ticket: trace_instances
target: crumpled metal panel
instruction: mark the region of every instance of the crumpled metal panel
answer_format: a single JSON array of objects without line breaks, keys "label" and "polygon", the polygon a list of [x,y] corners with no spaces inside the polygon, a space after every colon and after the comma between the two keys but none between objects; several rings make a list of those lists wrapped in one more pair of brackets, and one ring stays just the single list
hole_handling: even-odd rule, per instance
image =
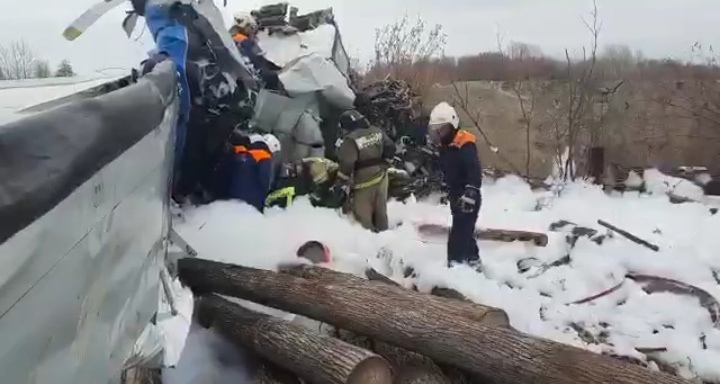
[{"label": "crumpled metal panel", "polygon": [[333,23],[335,29],[335,33],[333,47],[332,60],[336,65],[338,69],[342,72],[344,76],[348,77],[351,69],[350,60],[344,47],[344,46],[339,28],[336,23]]},{"label": "crumpled metal panel", "polygon": [[324,143],[320,126],[319,103],[315,93],[309,93],[292,98],[267,90],[261,90],[258,95],[253,123],[256,129],[276,135],[282,143],[282,161],[291,161],[310,156],[322,156],[324,152]]},{"label": "crumpled metal panel", "polygon": [[307,111],[318,115],[318,102],[314,93],[311,93],[292,98],[283,95],[269,90],[264,89],[259,92],[254,112],[253,125],[260,130],[264,132],[283,135],[287,135],[291,134],[301,115]]},{"label": "crumpled metal panel", "polygon": [[92,384],[116,382],[137,338],[157,311],[159,288],[159,271],[164,261],[165,238],[169,229],[168,199],[174,130],[178,106],[178,97],[169,98],[163,87],[177,88],[172,67],[160,66],[159,87],[145,88],[163,101],[165,108],[158,111],[163,117],[158,126],[93,174],[51,209],[0,245],[0,370],[2,383]]},{"label": "crumpled metal panel", "polygon": [[280,72],[279,78],[288,94],[293,97],[319,92],[328,103],[337,109],[347,109],[352,108],[355,100],[355,94],[349,86],[348,80],[332,61],[314,53],[301,57],[290,63]]}]

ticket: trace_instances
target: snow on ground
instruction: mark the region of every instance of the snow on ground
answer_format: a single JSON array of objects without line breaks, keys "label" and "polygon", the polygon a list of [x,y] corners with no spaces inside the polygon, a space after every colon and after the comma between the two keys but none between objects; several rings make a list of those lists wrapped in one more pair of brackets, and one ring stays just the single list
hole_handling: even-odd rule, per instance
[{"label": "snow on ground", "polygon": [[246,358],[244,354],[227,341],[210,330],[204,329],[194,324],[186,343],[188,347],[184,349],[176,369],[164,369],[162,375],[164,384],[232,383],[237,384],[251,384],[250,372],[244,365]]},{"label": "snow on ground", "polygon": [[[243,203],[221,202],[187,211],[185,221],[177,227],[182,236],[199,251],[200,257],[273,270],[279,262],[292,260],[298,246],[308,240],[320,240],[330,247],[336,269],[360,274],[368,263],[383,273],[394,272],[375,255],[384,247],[393,251],[394,262],[413,266],[418,274],[418,286],[423,291],[438,283],[454,288],[477,302],[502,308],[509,314],[512,326],[520,331],[595,351],[642,357],[635,348],[667,348],[667,352],[654,353],[655,358],[676,368],[684,376],[720,382],[720,331],[714,328],[709,314],[695,298],[665,293],[648,295],[630,280],[612,294],[585,304],[567,305],[616,286],[627,273],[640,273],[674,279],[697,286],[720,299],[720,288],[712,272],[720,270],[720,257],[715,253],[720,247],[720,215],[713,216],[707,207],[696,203],[672,205],[664,193],[650,194],[627,193],[608,196],[597,187],[579,183],[567,185],[559,198],[548,192],[534,192],[518,177],[507,177],[494,182],[488,179],[483,188],[483,205],[478,226],[485,227],[546,232],[550,240],[546,248],[519,243],[479,242],[485,269],[484,277],[465,267],[451,270],[445,268],[445,241],[421,239],[412,223],[449,223],[448,207],[421,202],[403,204],[391,201],[388,212],[394,229],[378,234],[367,231],[332,210],[313,208],[303,199],[285,211],[274,209],[262,215]],[[600,245],[581,237],[571,251],[563,233],[547,231],[550,224],[562,219],[606,233],[596,220],[602,219],[659,246],[660,252],[654,252],[616,235]],[[570,253],[571,264],[553,268],[533,279],[517,270],[517,261],[529,258],[551,263]],[[583,343],[573,325],[607,341],[602,346]],[[188,341],[193,350],[185,351],[193,356],[208,345]],[[190,369],[181,362],[177,370]],[[399,268],[394,268],[395,277],[403,271]],[[193,338],[206,337],[194,331]],[[166,381],[170,384],[182,384],[186,382]],[[218,363],[206,358],[208,365]]]}]

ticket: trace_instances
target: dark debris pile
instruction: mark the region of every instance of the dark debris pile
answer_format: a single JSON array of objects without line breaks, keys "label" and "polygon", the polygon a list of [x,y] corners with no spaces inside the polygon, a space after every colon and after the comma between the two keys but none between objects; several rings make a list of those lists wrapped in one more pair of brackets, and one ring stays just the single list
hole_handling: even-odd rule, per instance
[{"label": "dark debris pile", "polygon": [[371,83],[365,86],[358,92],[355,104],[356,108],[371,121],[371,123],[384,129],[396,142],[402,136],[408,133],[421,117],[420,113],[422,106],[419,96],[415,93],[407,82],[390,78],[386,78]]},{"label": "dark debris pile", "polygon": [[441,178],[436,162],[437,152],[435,148],[426,141],[426,129],[429,117],[422,112],[422,104],[419,96],[406,81],[386,78],[368,84],[360,88],[357,92],[355,107],[370,120],[372,124],[381,128],[396,142],[398,150],[392,166],[403,172],[391,175],[390,188],[389,192],[392,197],[403,200],[413,194],[419,198],[425,197],[435,192],[440,192],[442,187]]},{"label": "dark debris pile", "polygon": [[287,2],[266,5],[258,9],[251,12],[251,14],[258,22],[259,29],[267,30],[270,34],[278,32],[290,34],[314,29],[321,25],[334,23],[334,16],[331,8],[324,9],[301,15],[298,14],[299,10],[297,7],[290,7]]}]

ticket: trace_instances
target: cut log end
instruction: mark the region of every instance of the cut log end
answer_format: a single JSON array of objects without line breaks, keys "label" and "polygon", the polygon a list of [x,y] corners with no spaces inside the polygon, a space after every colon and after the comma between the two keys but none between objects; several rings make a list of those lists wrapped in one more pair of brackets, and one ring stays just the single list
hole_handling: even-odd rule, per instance
[{"label": "cut log end", "polygon": [[388,363],[383,358],[376,356],[371,356],[356,365],[346,382],[348,384],[389,384],[393,383],[393,373]]},{"label": "cut log end", "polygon": [[456,384],[445,377],[441,369],[430,359],[425,356],[385,343],[351,332],[337,329],[336,336],[341,340],[377,353],[390,363],[394,371],[394,379],[393,384]]},{"label": "cut log end", "polygon": [[198,301],[197,312],[201,313],[206,325],[210,325],[232,341],[250,350],[279,369],[259,373],[273,373],[260,378],[269,382],[292,382],[293,376],[289,378],[276,375],[282,370],[314,383],[349,383],[392,384],[392,370],[390,364],[383,358],[378,355],[331,337],[314,332],[302,327],[271,316],[255,312],[213,294]]}]

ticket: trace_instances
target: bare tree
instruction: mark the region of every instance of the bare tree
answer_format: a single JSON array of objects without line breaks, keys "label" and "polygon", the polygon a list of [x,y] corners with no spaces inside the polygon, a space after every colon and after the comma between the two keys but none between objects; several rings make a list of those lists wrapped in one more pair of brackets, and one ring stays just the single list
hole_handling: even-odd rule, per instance
[{"label": "bare tree", "polygon": [[0,69],[8,79],[25,79],[33,77],[33,66],[35,58],[33,53],[28,44],[23,40],[12,41],[8,46],[0,46]]},{"label": "bare tree", "polygon": [[432,64],[432,60],[442,54],[446,40],[441,25],[436,25],[430,28],[424,20],[418,17],[413,25],[406,14],[403,18],[389,25],[376,29],[375,50],[375,58],[370,64],[368,75],[369,79],[375,79],[390,76],[396,79],[404,80],[413,85],[416,91],[421,94],[429,88],[434,82],[434,68]]},{"label": "bare tree", "polygon": [[542,58],[543,54],[539,47],[519,42],[511,42],[507,52],[503,45],[502,36],[498,33],[496,37],[498,50],[502,57],[505,66],[512,67],[513,71],[507,84],[516,98],[520,108],[521,117],[520,121],[525,132],[525,177],[527,181],[531,177],[532,149],[532,131],[541,128],[535,121],[537,103],[543,88],[542,81],[534,77],[532,73],[534,59]]},{"label": "bare tree", "polygon": [[560,167],[562,180],[575,180],[577,173],[576,165],[586,151],[581,148],[583,138],[587,139],[586,150],[594,144],[598,139],[600,127],[592,123],[595,102],[599,94],[595,76],[597,60],[598,43],[601,26],[598,16],[597,2],[593,0],[593,7],[590,14],[591,21],[582,20],[591,35],[591,43],[590,48],[583,47],[582,61],[578,62],[573,61],[568,50],[565,50],[566,66],[566,76],[565,89],[562,96],[556,104],[556,110],[553,117],[553,132],[556,145],[555,154],[557,163]]},{"label": "bare tree", "polygon": [[52,76],[52,72],[50,66],[48,62],[44,60],[35,60],[33,64],[33,77],[38,78],[47,78]]},{"label": "bare tree", "polygon": [[697,162],[711,167],[714,171],[718,169],[716,165],[720,156],[720,64],[712,46],[704,46],[698,42],[692,46],[694,66],[687,65],[683,67],[683,71],[675,74],[671,80],[661,79],[656,83],[660,85],[662,91],[655,95],[653,99],[662,109],[667,109],[672,117],[688,122],[685,129],[680,130],[675,127],[672,131],[663,133],[673,138],[676,149],[682,153],[682,146],[686,152],[682,157],[682,161]]}]

